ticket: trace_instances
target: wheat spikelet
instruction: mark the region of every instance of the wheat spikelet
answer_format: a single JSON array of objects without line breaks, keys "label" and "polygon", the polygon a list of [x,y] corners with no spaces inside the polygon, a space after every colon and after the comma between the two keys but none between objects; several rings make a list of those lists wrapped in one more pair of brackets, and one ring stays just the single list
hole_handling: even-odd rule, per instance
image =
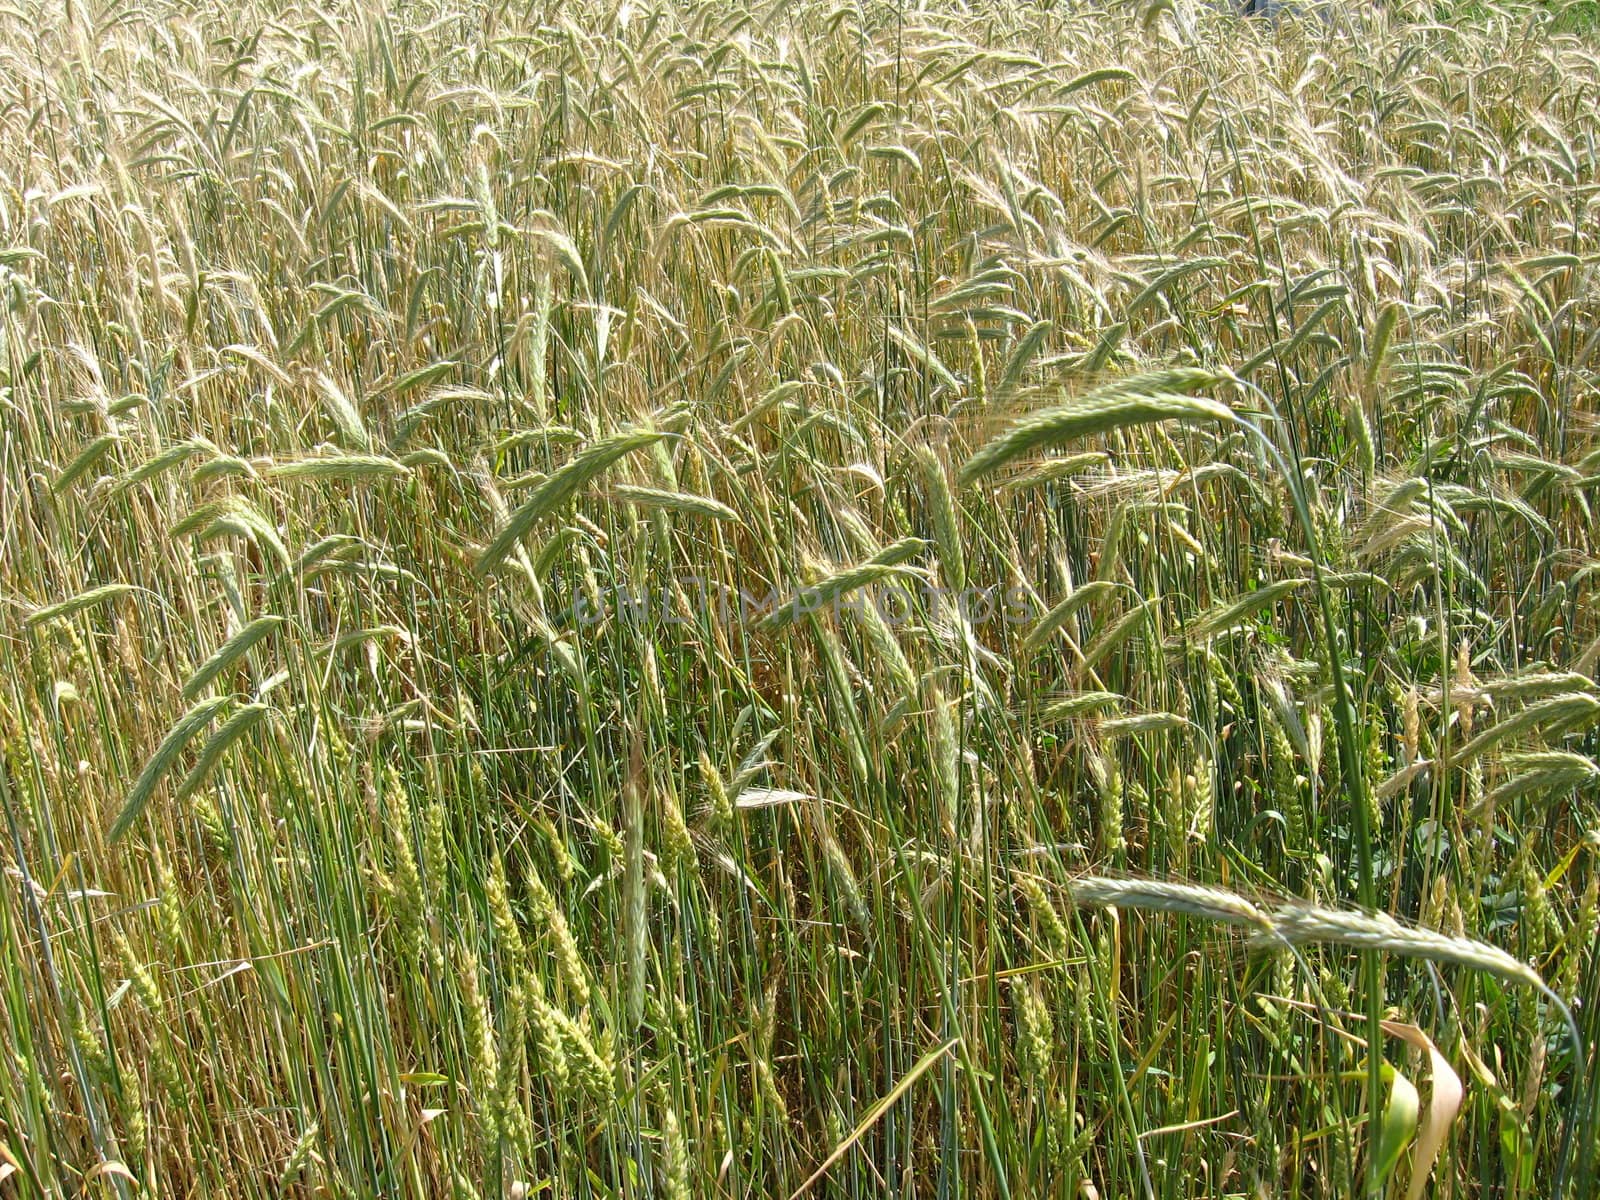
[{"label": "wheat spikelet", "polygon": [[900,566],[927,549],[929,543],[921,538],[907,537],[885,548],[861,564],[826,576],[780,604],[760,621],[757,627],[767,632],[778,631],[794,623],[804,614],[824,610],[849,593],[894,576]]},{"label": "wheat spikelet", "polygon": [[1068,889],[1075,902],[1083,906],[1133,908],[1193,916],[1268,932],[1273,928],[1273,922],[1267,913],[1241,896],[1216,888],[1146,879],[1085,876],[1070,881]]},{"label": "wheat spikelet", "polygon": [[127,793],[120,811],[107,834],[108,842],[118,842],[139,818],[158,786],[189,742],[202,729],[230,702],[231,698],[224,696],[201,701],[185,713],[166,734]]},{"label": "wheat spikelet", "polygon": [[690,1184],[691,1175],[689,1154],[680,1120],[675,1109],[669,1104],[663,1106],[661,1120],[661,1154],[662,1194],[665,1200],[690,1200],[693,1195]]},{"label": "wheat spikelet", "polygon": [[467,1050],[471,1057],[473,1095],[477,1109],[477,1115],[488,1141],[495,1142],[503,1132],[499,1121],[500,1109],[497,1087],[500,1077],[500,1055],[494,1020],[487,997],[484,993],[478,959],[470,950],[460,953],[457,969],[467,1041]]},{"label": "wheat spikelet", "polygon": [[405,465],[393,459],[373,454],[341,454],[302,459],[274,464],[265,472],[268,478],[281,481],[347,482],[387,481],[406,478],[411,472]]},{"label": "wheat spikelet", "polygon": [[277,1184],[280,1191],[287,1190],[288,1186],[300,1177],[315,1156],[315,1149],[320,1133],[320,1125],[314,1121],[307,1124],[293,1145],[277,1178]]},{"label": "wheat spikelet", "polygon": [[1543,980],[1533,969],[1499,948],[1470,938],[1448,936],[1431,930],[1405,926],[1386,914],[1369,914],[1347,910],[1331,910],[1307,904],[1293,903],[1277,907],[1272,911],[1270,927],[1263,932],[1264,939],[1294,945],[1327,942],[1470,967],[1543,990]]},{"label": "wheat spikelet", "polygon": [[640,508],[723,521],[739,521],[737,512],[719,501],[699,495],[631,485],[617,485],[612,490],[612,495]]},{"label": "wheat spikelet", "polygon": [[[1455,750],[1451,758],[1455,764],[1467,764],[1498,743],[1539,726],[1544,726],[1546,733],[1568,729],[1583,723],[1591,723],[1600,718],[1600,699],[1588,693],[1571,693],[1551,697],[1537,702],[1471,737]],[[1463,722],[1464,729],[1470,733],[1470,722]]]},{"label": "wheat spikelet", "polygon": [[960,470],[961,481],[968,484],[1044,447],[1140,425],[1167,420],[1231,420],[1233,411],[1220,402],[1186,394],[1178,389],[1197,389],[1221,383],[1222,377],[1201,369],[1174,369],[1135,376],[1104,386],[1055,408],[1029,416],[974,454]]},{"label": "wheat spikelet", "polygon": [[[485,898],[504,959],[507,963],[520,964],[524,955],[524,945],[520,929],[511,905],[503,861],[496,859],[485,882]],[[404,833],[409,846],[410,832],[408,828]],[[416,892],[421,896],[420,882]]]},{"label": "wheat spikelet", "polygon": [[1021,491],[1067,480],[1102,467],[1109,461],[1109,455],[1098,450],[1046,460],[1036,467],[1005,480],[1002,486],[1008,492]]},{"label": "wheat spikelet", "polygon": [[261,703],[251,703],[240,706],[203,745],[193,766],[176,788],[175,795],[178,799],[185,798],[201,787],[231,746],[273,712],[271,706]]},{"label": "wheat spikelet", "polygon": [[[408,796],[396,773],[391,769],[384,772],[384,813],[392,866],[393,901],[402,948],[407,957],[420,959],[423,947],[427,900],[421,872],[413,846],[412,812]],[[491,886],[486,888],[492,914],[496,915],[491,876]]]},{"label": "wheat spikelet", "polygon": [[525,982],[520,1000],[526,1011],[523,1018],[524,1025],[532,1031],[538,1058],[538,1068],[550,1081],[554,1089],[560,1094],[571,1079],[566,1049],[566,1033],[556,1011],[545,997],[536,977],[530,973]]},{"label": "wheat spikelet", "polygon": [[934,538],[943,578],[947,585],[958,590],[965,588],[967,580],[966,564],[956,506],[943,461],[932,447],[924,445],[917,448],[914,459],[918,475],[931,514]]},{"label": "wheat spikelet", "polygon": [[185,699],[192,700],[207,688],[212,682],[225,673],[242,657],[247,654],[262,640],[284,623],[284,617],[268,614],[247,624],[229,639],[209,658],[201,665],[183,686],[182,693]]},{"label": "wheat spikelet", "polygon": [[595,1043],[589,1032],[577,1021],[553,1006],[545,1005],[544,1016],[559,1037],[569,1076],[595,1096],[603,1099],[609,1097],[614,1085],[613,1064]]},{"label": "wheat spikelet", "polygon": [[479,557],[475,569],[479,577],[490,573],[537,523],[570,500],[593,479],[624,456],[657,443],[664,434],[650,430],[636,430],[619,434],[590,446],[539,484],[529,498],[511,515],[502,529]]},{"label": "wheat spikelet", "polygon": [[1074,589],[1042,618],[1027,635],[1020,648],[1021,653],[1027,654],[1038,650],[1080,609],[1115,590],[1117,585],[1108,580],[1094,580]]},{"label": "wheat spikelet", "polygon": [[91,589],[69,599],[36,609],[27,616],[25,622],[28,627],[36,627],[57,619],[64,619],[101,604],[118,599],[137,590],[133,584],[113,583]]},{"label": "wheat spikelet", "polygon": [[627,946],[627,1029],[636,1030],[644,1022],[647,959],[649,943],[644,870],[644,807],[642,794],[645,784],[643,738],[636,734],[632,742],[628,772],[624,785],[625,883],[624,887]]},{"label": "wheat spikelet", "polygon": [[533,916],[550,936],[558,973],[574,1004],[580,1009],[586,1007],[590,1000],[590,987],[579,949],[569,923],[554,897],[536,873],[530,871],[527,881],[530,905]]}]

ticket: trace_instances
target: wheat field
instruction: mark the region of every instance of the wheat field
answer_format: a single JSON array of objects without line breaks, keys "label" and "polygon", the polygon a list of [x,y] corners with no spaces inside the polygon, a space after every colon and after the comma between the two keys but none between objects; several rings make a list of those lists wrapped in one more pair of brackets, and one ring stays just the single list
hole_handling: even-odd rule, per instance
[{"label": "wheat field", "polygon": [[1591,5],[1336,3],[1263,22],[1194,0],[1075,4],[996,0],[572,0],[568,3],[12,0],[0,20],[0,1196],[160,1197],[1594,1197],[1600,1189],[1600,683],[1600,42]]}]

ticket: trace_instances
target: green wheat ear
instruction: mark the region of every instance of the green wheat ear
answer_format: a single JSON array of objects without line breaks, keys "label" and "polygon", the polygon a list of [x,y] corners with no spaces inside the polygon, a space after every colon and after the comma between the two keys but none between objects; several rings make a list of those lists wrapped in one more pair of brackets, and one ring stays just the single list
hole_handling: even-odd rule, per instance
[{"label": "green wheat ear", "polygon": [[119,841],[139,818],[161,782],[190,741],[232,700],[230,696],[222,696],[201,701],[188,710],[166,734],[126,795],[122,808],[109,830],[108,840],[113,843]]},{"label": "green wheat ear", "polygon": [[134,585],[125,583],[113,583],[89,590],[68,599],[36,609],[26,617],[25,624],[30,627],[42,626],[56,619],[69,617],[101,604],[116,600],[138,590]]},{"label": "green wheat ear", "polygon": [[1228,421],[1234,414],[1224,403],[1188,393],[1225,382],[1225,376],[1198,368],[1176,368],[1133,376],[1104,386],[1052,408],[1028,416],[975,453],[962,467],[959,478],[967,485],[1037,451],[1077,439],[1091,437],[1151,423],[1173,420],[1204,421]]},{"label": "green wheat ear", "polygon": [[883,549],[861,564],[828,575],[796,594],[763,618],[758,627],[769,632],[777,631],[793,623],[806,613],[826,609],[848,593],[898,575],[902,565],[927,549],[931,543],[919,537],[906,537]]},{"label": "green wheat ear", "polygon": [[488,575],[539,522],[576,496],[588,483],[625,456],[654,444],[666,434],[652,430],[641,430],[618,434],[590,446],[564,466],[547,477],[535,488],[533,494],[515,511],[478,560],[475,570],[479,577]]}]

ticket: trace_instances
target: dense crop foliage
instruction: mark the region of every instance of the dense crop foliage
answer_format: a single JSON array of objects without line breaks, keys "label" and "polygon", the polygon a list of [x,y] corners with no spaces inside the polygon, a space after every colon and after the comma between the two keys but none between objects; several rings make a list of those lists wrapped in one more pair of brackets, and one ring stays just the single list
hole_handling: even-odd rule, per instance
[{"label": "dense crop foliage", "polygon": [[1600,160],[1596,45],[1547,9],[1489,7],[1449,26],[1421,7],[1354,5],[1266,24],[1182,0],[1110,5],[586,0],[529,7],[460,0],[345,5],[20,2],[0,25],[0,1195],[1075,1196],[1594,1195],[1600,980],[1600,605]]}]

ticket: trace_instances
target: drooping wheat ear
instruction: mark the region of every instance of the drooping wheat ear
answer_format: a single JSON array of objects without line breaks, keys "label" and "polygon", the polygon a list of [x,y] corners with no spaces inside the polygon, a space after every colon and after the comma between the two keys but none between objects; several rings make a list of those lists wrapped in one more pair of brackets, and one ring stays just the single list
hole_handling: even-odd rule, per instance
[{"label": "drooping wheat ear", "polygon": [[51,486],[51,491],[58,495],[64,494],[94,467],[97,462],[122,441],[121,434],[112,432],[100,435],[92,440],[63,470]]},{"label": "drooping wheat ear", "polygon": [[1169,645],[1178,645],[1187,642],[1201,643],[1225,633],[1299,589],[1311,586],[1312,580],[1295,578],[1277,581],[1260,587],[1224,602],[1201,614],[1186,624],[1181,637],[1169,638]]},{"label": "drooping wheat ear", "polygon": [[1169,712],[1153,712],[1106,719],[1098,726],[1103,737],[1128,736],[1149,733],[1155,733],[1186,728],[1190,723],[1187,718]]},{"label": "drooping wheat ear", "polygon": [[267,470],[267,476],[276,481],[292,481],[301,480],[349,483],[402,479],[410,475],[410,469],[396,460],[376,454],[354,453],[307,458],[278,463]]},{"label": "drooping wheat ear", "polygon": [[1005,366],[995,389],[995,395],[1003,399],[1016,391],[1031,364],[1035,359],[1053,330],[1053,323],[1047,320],[1039,320],[1032,325],[1019,340]]},{"label": "drooping wheat ear", "polygon": [[320,371],[315,373],[315,381],[324,411],[334,425],[346,449],[367,453],[372,447],[371,438],[357,405],[331,377]]},{"label": "drooping wheat ear", "polygon": [[225,642],[214,654],[203,663],[183,686],[182,693],[185,699],[193,700],[259,642],[284,623],[283,616],[269,614],[258,618],[246,625]]},{"label": "drooping wheat ear", "polygon": [[893,576],[899,567],[928,548],[929,542],[919,537],[906,537],[890,545],[859,565],[828,575],[781,604],[761,621],[759,627],[768,632],[777,631],[797,621],[802,615],[827,609],[846,594]]},{"label": "drooping wheat ear", "polygon": [[612,496],[644,509],[725,521],[738,521],[738,513],[727,505],[714,499],[696,494],[633,485],[619,484],[612,489]]},{"label": "drooping wheat ear", "polygon": [[1076,903],[1083,906],[1133,908],[1189,915],[1252,928],[1269,937],[1274,924],[1270,916],[1251,902],[1233,893],[1210,887],[1144,879],[1125,879],[1097,876],[1084,876],[1070,882],[1067,887]]},{"label": "drooping wheat ear", "polygon": [[[1456,765],[1468,763],[1499,742],[1526,732],[1537,726],[1543,726],[1547,737],[1586,721],[1593,721],[1600,712],[1600,700],[1586,693],[1572,693],[1550,697],[1532,704],[1519,712],[1481,731],[1462,744],[1451,757]],[[1468,729],[1464,720],[1461,728]]]},{"label": "drooping wheat ear", "polygon": [[945,584],[959,590],[966,586],[966,567],[959,518],[942,457],[930,446],[922,445],[915,452],[916,469],[929,507],[938,558]]},{"label": "drooping wheat ear", "polygon": [[1100,691],[1091,691],[1078,693],[1052,701],[1039,714],[1039,723],[1044,726],[1082,717],[1091,716],[1104,710],[1121,706],[1127,702],[1127,698],[1119,693]]},{"label": "drooping wheat ear", "polygon": [[1104,466],[1109,460],[1109,455],[1102,451],[1091,451],[1055,458],[1045,459],[1032,469],[1007,479],[1001,486],[1005,491],[1015,492],[1059,482]]},{"label": "drooping wheat ear", "polygon": [[123,805],[108,834],[108,841],[114,843],[124,836],[140,816],[162,780],[188,744],[230,701],[232,697],[224,696],[201,701],[186,712],[165,736],[129,790]]},{"label": "drooping wheat ear", "polygon": [[1489,799],[1498,802],[1533,793],[1558,795],[1600,778],[1600,770],[1592,760],[1580,754],[1556,750],[1549,750],[1522,754],[1506,754],[1499,762],[1508,772],[1508,778],[1489,793]]},{"label": "drooping wheat ear", "polygon": [[212,459],[222,453],[210,438],[193,437],[174,444],[147,459],[125,475],[119,478],[112,488],[114,496],[144,483],[200,454],[210,454]]},{"label": "drooping wheat ear", "polygon": [[1468,966],[1545,991],[1545,985],[1540,975],[1524,963],[1495,946],[1472,939],[1453,937],[1431,930],[1404,925],[1384,913],[1368,914],[1352,910],[1332,910],[1298,902],[1286,904],[1272,910],[1270,927],[1261,934],[1263,941],[1294,946],[1323,942],[1382,951],[1402,956]]},{"label": "drooping wheat ear", "polygon": [[1135,375],[1094,390],[1054,408],[1028,416],[974,454],[961,469],[960,480],[969,484],[1032,452],[1076,438],[1089,437],[1139,425],[1168,420],[1229,420],[1233,411],[1222,402],[1187,394],[1224,381],[1220,375],[1198,368],[1178,368]]},{"label": "drooping wheat ear", "polygon": [[574,497],[582,488],[602,472],[628,454],[652,445],[665,435],[655,430],[635,430],[621,433],[592,445],[538,484],[529,498],[515,511],[481,556],[475,568],[480,577],[490,573],[540,520]]},{"label": "drooping wheat ear", "polygon": [[125,583],[113,583],[92,589],[70,598],[38,609],[27,616],[24,623],[30,627],[36,627],[57,618],[66,618],[96,605],[117,599],[138,589],[133,585]]},{"label": "drooping wheat ear", "polygon": [[1095,602],[1115,589],[1118,585],[1111,580],[1094,580],[1077,587],[1043,617],[1024,639],[1019,652],[1025,655],[1032,653],[1042,647],[1084,605]]},{"label": "drooping wheat ear", "polygon": [[863,629],[868,644],[884,667],[897,695],[904,698],[914,695],[918,688],[918,678],[912,669],[896,634],[875,604],[868,603],[856,606],[851,610]]},{"label": "drooping wheat ear", "polygon": [[1391,302],[1382,308],[1366,353],[1366,361],[1362,376],[1362,389],[1364,393],[1371,393],[1378,381],[1400,313],[1399,302]]},{"label": "drooping wheat ear", "polygon": [[193,766],[176,789],[175,795],[179,800],[187,797],[203,784],[231,746],[273,712],[271,706],[258,702],[241,706],[206,740]]},{"label": "drooping wheat ear", "polygon": [[923,702],[928,714],[929,750],[931,758],[931,781],[941,821],[947,836],[955,837],[957,812],[960,795],[961,745],[950,704],[931,673],[924,677]]},{"label": "drooping wheat ear", "polygon": [[843,897],[852,917],[857,923],[864,937],[871,938],[873,934],[873,924],[871,914],[850,859],[834,835],[820,803],[813,803],[812,829],[823,852],[823,858],[833,882]]}]

